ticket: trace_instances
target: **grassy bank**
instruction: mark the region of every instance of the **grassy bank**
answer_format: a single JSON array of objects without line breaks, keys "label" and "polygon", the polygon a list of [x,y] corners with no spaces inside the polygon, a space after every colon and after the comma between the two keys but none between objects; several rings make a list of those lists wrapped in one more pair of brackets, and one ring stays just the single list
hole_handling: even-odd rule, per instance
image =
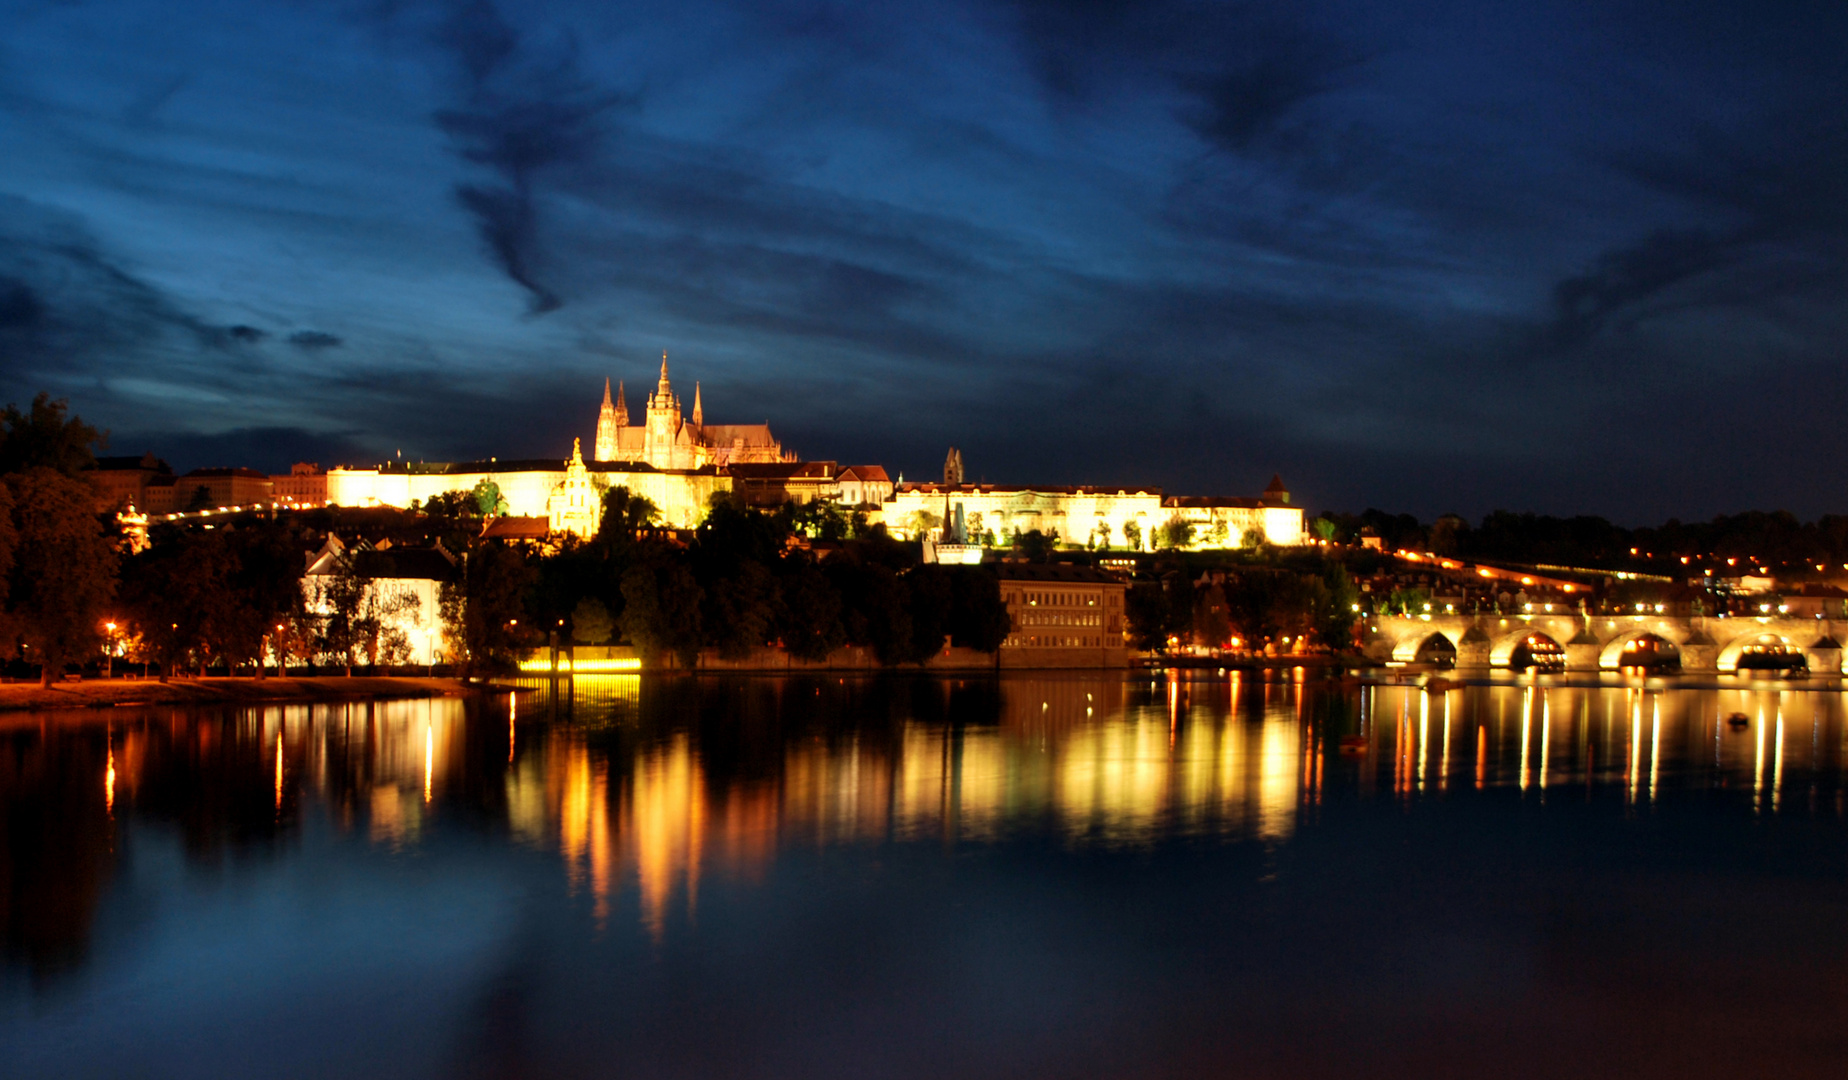
[{"label": "grassy bank", "polygon": [[417,698],[462,695],[479,691],[454,678],[321,676],[253,678],[239,677],[176,678],[166,682],[138,679],[103,679],[60,683],[44,689],[34,682],[0,684],[0,711],[107,707],[131,705],[182,705],[245,704],[395,698]]}]

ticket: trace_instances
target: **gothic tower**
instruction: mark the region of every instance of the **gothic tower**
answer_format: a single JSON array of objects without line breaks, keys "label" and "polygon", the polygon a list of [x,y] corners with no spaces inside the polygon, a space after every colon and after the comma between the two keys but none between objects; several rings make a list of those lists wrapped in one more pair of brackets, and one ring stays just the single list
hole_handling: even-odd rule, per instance
[{"label": "gothic tower", "polygon": [[957,448],[952,447],[947,454],[943,474],[943,483],[947,486],[958,486],[964,482],[964,468],[961,454]]},{"label": "gothic tower", "polygon": [[600,411],[593,451],[593,461],[609,461],[617,459],[620,443],[619,430],[628,425],[628,414],[620,383],[618,387],[616,402],[612,403],[609,382],[606,377],[605,392]]},{"label": "gothic tower", "polygon": [[656,390],[649,396],[646,410],[645,457],[648,463],[658,468],[678,468],[673,454],[684,422],[679,401],[673,393],[669,382],[666,356],[664,352],[660,376]]},{"label": "gothic tower", "polygon": [[703,413],[699,383],[696,381],[696,392],[690,420],[692,426],[697,430],[703,426]]}]

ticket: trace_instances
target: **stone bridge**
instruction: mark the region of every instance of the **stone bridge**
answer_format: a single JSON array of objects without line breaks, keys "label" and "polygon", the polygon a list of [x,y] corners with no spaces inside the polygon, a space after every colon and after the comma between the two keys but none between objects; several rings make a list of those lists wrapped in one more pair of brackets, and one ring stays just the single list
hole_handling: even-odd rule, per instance
[{"label": "stone bridge", "polygon": [[1653,614],[1598,615],[1532,614],[1368,616],[1362,624],[1362,650],[1376,660],[1409,663],[1454,649],[1456,667],[1510,667],[1521,647],[1563,650],[1567,670],[1618,669],[1629,650],[1652,649],[1665,656],[1669,645],[1678,653],[1682,670],[1691,672],[1736,671],[1747,651],[1779,651],[1804,657],[1811,672],[1839,674],[1844,670],[1839,633],[1831,621],[1818,618],[1677,616]]}]

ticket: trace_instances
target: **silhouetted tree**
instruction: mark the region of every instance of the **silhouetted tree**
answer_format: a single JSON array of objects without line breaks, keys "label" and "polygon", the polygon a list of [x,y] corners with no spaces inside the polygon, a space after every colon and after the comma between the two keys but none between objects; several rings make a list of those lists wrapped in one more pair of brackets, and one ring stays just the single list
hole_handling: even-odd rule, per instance
[{"label": "silhouetted tree", "polygon": [[95,489],[89,484],[42,465],[6,476],[14,538],[9,594],[11,620],[18,640],[29,650],[29,658],[40,663],[42,685],[61,677],[65,663],[87,654],[97,646],[105,605],[114,595],[117,554],[113,543],[104,534],[95,512]]}]

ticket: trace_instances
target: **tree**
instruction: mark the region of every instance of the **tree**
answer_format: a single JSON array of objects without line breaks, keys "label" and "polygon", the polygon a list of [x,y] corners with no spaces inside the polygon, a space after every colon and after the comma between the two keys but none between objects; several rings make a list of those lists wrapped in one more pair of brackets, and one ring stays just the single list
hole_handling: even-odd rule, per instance
[{"label": "tree", "polygon": [[993,571],[979,567],[950,567],[951,601],[948,624],[952,644],[986,653],[996,652],[1012,630],[1011,618],[1001,597],[999,582]]},{"label": "tree", "polygon": [[497,483],[491,480],[483,479],[472,489],[470,496],[475,505],[477,516],[485,517],[506,515],[509,506]]},{"label": "tree", "polygon": [[347,678],[352,676],[356,652],[368,636],[368,628],[365,623],[367,582],[358,575],[349,552],[335,562],[335,573],[321,577],[317,583],[319,606],[323,608],[323,634],[327,651],[342,658]]},{"label": "tree", "polygon": [[1342,564],[1330,561],[1320,578],[1325,589],[1319,599],[1319,607],[1311,614],[1312,633],[1321,645],[1337,650],[1352,646],[1353,627],[1358,620],[1359,592]]},{"label": "tree", "polygon": [[703,592],[691,572],[681,561],[661,552],[629,568],[622,577],[621,588],[625,606],[620,622],[624,634],[640,650],[650,655],[672,654],[688,668],[697,666],[701,635],[700,609]]},{"label": "tree", "polygon": [[1333,542],[1337,532],[1337,523],[1327,516],[1320,516],[1311,521],[1311,530],[1316,537],[1326,543]]},{"label": "tree", "polygon": [[826,541],[839,541],[847,538],[852,532],[852,521],[835,501],[817,499],[804,503],[785,503],[781,511],[789,529],[811,539]]},{"label": "tree", "polygon": [[769,643],[777,617],[778,587],[770,571],[762,562],[746,561],[738,565],[734,573],[708,581],[702,588],[704,610],[701,614],[708,642],[718,648],[720,656],[729,660],[739,660]]},{"label": "tree", "polygon": [[659,510],[651,500],[633,493],[625,486],[616,486],[605,491],[602,498],[603,509],[596,540],[606,550],[625,550],[634,542],[641,531],[654,525],[659,520]]},{"label": "tree", "polygon": [[[9,595],[15,632],[41,666],[41,686],[61,677],[65,663],[96,648],[104,606],[114,596],[117,553],[94,513],[95,492],[91,485],[42,464],[6,477],[13,539]],[[6,420],[11,429],[18,411],[9,409]]]},{"label": "tree", "polygon": [[46,468],[76,478],[95,463],[93,448],[106,440],[98,430],[67,414],[68,404],[64,399],[52,400],[48,393],[40,392],[26,411],[9,403],[0,418],[0,473],[15,473],[37,468]]},{"label": "tree", "polygon": [[1248,526],[1241,534],[1241,547],[1255,550],[1263,548],[1267,542],[1267,536],[1263,529],[1256,526]]},{"label": "tree", "polygon": [[578,602],[571,615],[572,637],[575,642],[594,645],[608,641],[615,628],[614,623],[605,605],[595,597],[586,597]]},{"label": "tree", "polygon": [[384,594],[375,582],[368,581],[360,614],[354,624],[360,646],[366,654],[369,665],[376,669],[380,663],[395,664],[407,661],[413,651],[409,636],[396,622],[421,614],[421,600],[412,593]]},{"label": "tree", "polygon": [[1132,586],[1126,594],[1125,616],[1133,643],[1137,649],[1145,651],[1165,650],[1169,637],[1187,626],[1192,616],[1192,595],[1186,583],[1175,577],[1163,582],[1144,582]]},{"label": "tree", "polygon": [[1140,525],[1136,521],[1132,520],[1124,523],[1122,527],[1126,547],[1133,551],[1141,551],[1142,543],[1142,531]]},{"label": "tree", "polygon": [[843,604],[840,596],[828,578],[810,561],[803,559],[781,578],[780,635],[789,654],[800,659],[816,661],[822,660],[846,642],[846,632],[842,622]]},{"label": "tree", "polygon": [[933,530],[939,527],[942,523],[942,519],[927,510],[919,509],[914,511],[906,518],[904,527],[908,535],[915,539],[926,537]]},{"label": "tree", "polygon": [[1157,546],[1171,550],[1184,549],[1193,543],[1195,527],[1177,514],[1170,517],[1157,531]]},{"label": "tree", "polygon": [[1044,533],[1037,529],[1033,529],[1024,534],[1016,533],[1013,539],[1013,546],[1016,552],[1030,562],[1037,563],[1046,563],[1057,549],[1058,535],[1056,530]]},{"label": "tree", "polygon": [[465,670],[472,672],[476,664],[510,664],[519,645],[518,620],[525,614],[524,595],[536,576],[517,550],[493,542],[478,545],[464,555],[462,579],[445,594],[442,607],[446,628],[459,629]]},{"label": "tree", "polygon": [[480,506],[473,492],[447,491],[433,495],[419,507],[413,506],[430,518],[447,521],[456,521],[480,516]]}]

